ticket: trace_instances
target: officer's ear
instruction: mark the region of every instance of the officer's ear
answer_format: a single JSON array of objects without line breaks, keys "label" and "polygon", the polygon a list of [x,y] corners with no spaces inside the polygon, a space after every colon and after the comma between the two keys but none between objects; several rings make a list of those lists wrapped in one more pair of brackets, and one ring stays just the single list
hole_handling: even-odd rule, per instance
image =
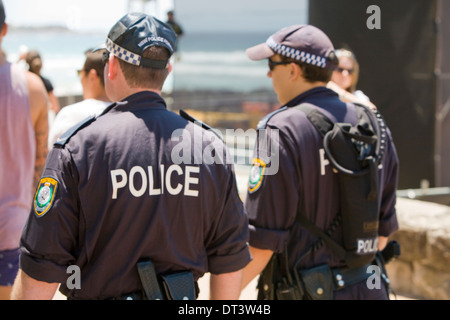
[{"label": "officer's ear", "polygon": [[301,67],[296,63],[291,63],[290,65],[289,63],[290,71],[290,76],[292,80],[296,80],[300,78],[301,77],[303,77],[303,73]]},{"label": "officer's ear", "polygon": [[114,80],[117,76],[118,73],[120,69],[119,59],[114,56],[111,53],[108,65],[108,77],[110,80]]}]

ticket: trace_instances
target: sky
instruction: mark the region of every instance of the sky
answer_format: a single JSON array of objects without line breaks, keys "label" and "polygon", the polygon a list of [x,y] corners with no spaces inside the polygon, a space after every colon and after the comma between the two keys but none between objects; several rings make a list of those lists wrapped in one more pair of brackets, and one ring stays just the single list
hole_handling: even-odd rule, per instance
[{"label": "sky", "polygon": [[64,26],[74,30],[84,30],[106,31],[128,11],[135,11],[143,8],[148,12],[164,20],[166,19],[165,13],[171,9],[175,9],[176,18],[186,31],[193,33],[204,32],[242,32],[249,31],[274,32],[282,27],[293,24],[306,23],[307,15],[307,6],[308,0],[228,0],[224,1],[214,0],[169,0],[149,1],[146,7],[142,7],[142,0],[37,0],[3,0],[6,10],[7,22],[12,25],[21,26],[34,26],[55,25]]}]

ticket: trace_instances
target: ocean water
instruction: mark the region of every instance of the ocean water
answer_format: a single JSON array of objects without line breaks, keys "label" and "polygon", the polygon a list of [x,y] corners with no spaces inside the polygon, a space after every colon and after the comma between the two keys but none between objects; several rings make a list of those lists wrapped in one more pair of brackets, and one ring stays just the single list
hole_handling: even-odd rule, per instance
[{"label": "ocean water", "polygon": [[[240,92],[271,88],[271,82],[267,75],[267,66],[266,61],[250,61],[245,53],[245,49],[249,47],[265,41],[268,36],[267,34],[187,34],[180,38],[178,51],[173,60],[173,71],[163,91],[169,92],[173,90],[228,90]],[[3,48],[11,62],[17,62],[22,47],[38,50],[41,54],[43,61],[42,75],[50,79],[55,87],[56,96],[81,94],[82,89],[76,71],[82,67],[84,60],[84,52],[103,43],[106,35],[97,33],[78,33],[61,30],[17,30],[11,30],[4,39]]]}]

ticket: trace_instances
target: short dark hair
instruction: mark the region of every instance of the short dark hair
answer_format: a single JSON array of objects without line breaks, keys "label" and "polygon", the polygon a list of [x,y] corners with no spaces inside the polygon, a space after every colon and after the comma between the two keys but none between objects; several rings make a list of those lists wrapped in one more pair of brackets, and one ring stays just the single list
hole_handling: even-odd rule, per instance
[{"label": "short dark hair", "polygon": [[[150,88],[157,89],[161,90],[167,77],[169,73],[168,68],[162,69],[158,69],[140,66],[136,66],[119,59],[119,63],[128,85],[133,88],[140,87],[145,87]],[[170,57],[170,53],[166,48],[157,46],[152,46],[145,50],[142,56],[149,59],[156,60],[164,60],[168,61]]]},{"label": "short dark hair", "polygon": [[333,70],[327,68],[323,68],[316,66],[290,58],[285,57],[280,55],[281,61],[286,62],[291,62],[299,65],[303,73],[303,76],[306,81],[311,83],[319,81],[322,82],[329,82],[332,76]]},{"label": "short dark hair", "polygon": [[92,49],[88,49],[90,50],[85,51],[85,62],[83,68],[83,70],[87,73],[92,69],[96,71],[97,74],[100,79],[102,85],[104,86],[104,65],[102,60],[103,54],[106,50],[107,49],[103,49],[93,52],[92,53]]}]

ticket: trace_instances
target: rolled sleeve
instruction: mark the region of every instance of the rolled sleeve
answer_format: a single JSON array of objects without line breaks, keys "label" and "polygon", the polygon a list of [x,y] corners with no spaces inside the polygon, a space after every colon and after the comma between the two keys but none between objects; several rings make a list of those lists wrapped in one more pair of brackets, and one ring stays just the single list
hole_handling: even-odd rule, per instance
[{"label": "rolled sleeve", "polygon": [[50,283],[62,283],[66,281],[67,277],[67,267],[56,264],[53,261],[36,258],[32,256],[28,253],[22,251],[20,257],[19,264],[20,262],[20,268],[29,276],[36,280],[45,282]]},{"label": "rolled sleeve", "polygon": [[228,185],[222,208],[218,210],[222,213],[218,215],[213,227],[208,231],[211,235],[211,240],[207,243],[206,248],[208,255],[208,271],[214,274],[228,273],[238,271],[247,265],[251,260],[251,256],[248,243],[249,236],[248,221],[242,202],[237,191],[236,180],[234,175],[234,171],[230,170],[228,178]]},{"label": "rolled sleeve", "polygon": [[243,268],[251,261],[251,257],[248,245],[239,252],[234,254],[230,254],[225,256],[215,256],[209,257],[208,261],[209,267],[209,271],[213,274],[219,274],[232,272],[237,271]]},{"label": "rolled sleeve", "polygon": [[397,218],[395,214],[389,217],[389,219],[382,220],[380,221],[379,230],[379,235],[382,236],[388,237],[399,229]]},{"label": "rolled sleeve", "polygon": [[270,250],[274,252],[283,252],[284,248],[284,243],[288,240],[289,234],[289,230],[276,230],[264,228],[256,227],[250,224],[249,228],[250,232],[250,246],[260,249],[266,249]]},{"label": "rolled sleeve", "polygon": [[294,223],[297,212],[298,202],[298,186],[300,183],[296,174],[295,159],[287,147],[285,146],[293,144],[286,135],[280,134],[279,139],[272,139],[272,134],[269,129],[258,133],[258,141],[268,141],[265,143],[255,144],[254,158],[259,159],[260,155],[268,154],[264,148],[270,148],[272,150],[277,150],[279,169],[276,174],[263,174],[260,178],[258,188],[250,189],[250,184],[245,204],[245,208],[248,215],[250,224],[249,228],[250,238],[249,242],[251,246],[259,249],[268,250],[279,253],[283,252],[285,244],[290,236],[290,230]]}]

